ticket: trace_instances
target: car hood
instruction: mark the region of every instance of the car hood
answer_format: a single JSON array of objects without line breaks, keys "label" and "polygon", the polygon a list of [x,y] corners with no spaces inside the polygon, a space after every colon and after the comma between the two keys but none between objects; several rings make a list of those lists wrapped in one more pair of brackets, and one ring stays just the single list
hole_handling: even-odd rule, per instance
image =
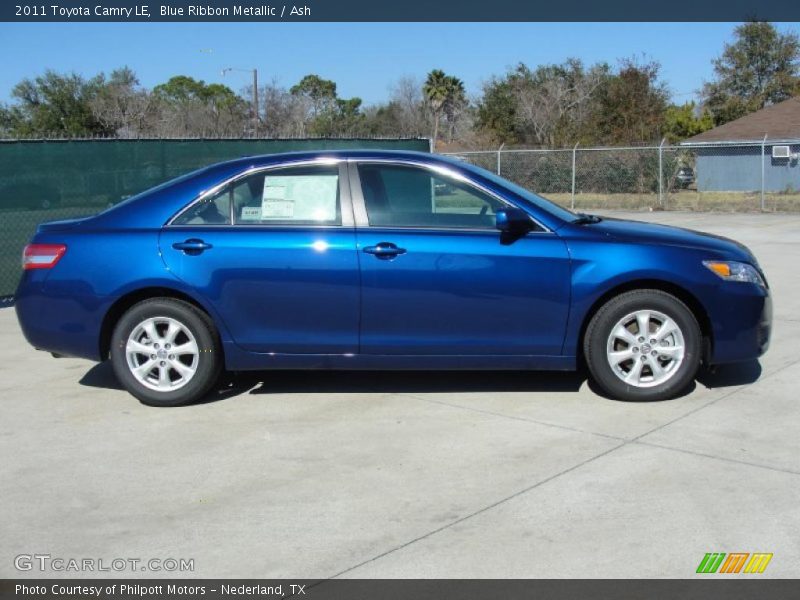
[{"label": "car hood", "polygon": [[599,223],[588,225],[594,232],[622,241],[629,241],[639,243],[649,243],[699,249],[720,253],[733,260],[749,262],[756,264],[755,258],[748,248],[735,240],[712,234],[671,226],[611,218],[604,218]]}]

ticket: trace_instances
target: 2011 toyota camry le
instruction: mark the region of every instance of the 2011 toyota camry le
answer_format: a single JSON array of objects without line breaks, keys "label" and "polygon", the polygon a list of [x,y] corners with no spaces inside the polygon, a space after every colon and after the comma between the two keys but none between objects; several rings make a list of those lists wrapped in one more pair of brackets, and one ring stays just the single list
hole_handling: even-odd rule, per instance
[{"label": "2011 toyota camry le", "polygon": [[188,403],[207,395],[222,371],[285,369],[572,370],[584,364],[605,394],[623,400],[657,400],[676,396],[692,382],[700,366],[755,359],[768,349],[771,325],[771,298],[765,276],[751,251],[733,240],[677,228],[573,213],[487,171],[456,160],[422,153],[383,151],[341,151],[249,157],[213,165],[158,186],[92,217],[41,224],[23,255],[24,270],[14,303],[24,335],[34,347],[60,355],[111,361],[119,381],[144,404],[164,406]]}]

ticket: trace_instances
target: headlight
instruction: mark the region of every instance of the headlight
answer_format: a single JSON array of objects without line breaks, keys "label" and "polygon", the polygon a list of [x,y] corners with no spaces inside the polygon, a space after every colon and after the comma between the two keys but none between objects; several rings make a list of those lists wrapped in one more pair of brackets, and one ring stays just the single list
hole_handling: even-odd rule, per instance
[{"label": "headlight", "polygon": [[766,286],[765,282],[756,268],[749,264],[740,262],[730,261],[703,261],[704,266],[721,278],[728,281],[753,283],[765,288]]}]

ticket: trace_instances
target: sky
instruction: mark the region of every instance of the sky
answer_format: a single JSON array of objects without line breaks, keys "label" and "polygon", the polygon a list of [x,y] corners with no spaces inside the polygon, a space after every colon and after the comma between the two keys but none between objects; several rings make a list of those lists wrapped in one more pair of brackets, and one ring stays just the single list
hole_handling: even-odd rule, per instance
[{"label": "sky", "polygon": [[[725,42],[731,41],[735,23],[117,23],[1,23],[0,28],[0,54],[5,58],[0,73],[0,102],[11,102],[11,88],[22,79],[42,73],[46,69],[78,73],[88,77],[126,65],[133,69],[147,88],[180,74],[227,85],[238,91],[250,82],[250,75],[241,71],[221,75],[223,67],[258,68],[260,83],[272,80],[288,88],[311,72],[335,81],[340,97],[360,96],[367,105],[386,100],[393,83],[405,75],[423,79],[427,72],[437,67],[463,80],[470,95],[478,95],[484,82],[522,61],[530,66],[564,61],[568,57],[580,58],[586,65],[605,60],[615,66],[620,58],[636,56],[658,61],[675,102],[689,101],[713,74],[712,60],[721,54]],[[776,24],[781,31],[800,31],[799,23]]]}]

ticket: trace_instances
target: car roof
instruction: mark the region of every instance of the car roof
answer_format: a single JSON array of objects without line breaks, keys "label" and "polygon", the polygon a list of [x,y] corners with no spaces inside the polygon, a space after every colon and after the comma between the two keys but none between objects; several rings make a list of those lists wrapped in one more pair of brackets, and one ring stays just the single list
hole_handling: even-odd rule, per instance
[{"label": "car roof", "polygon": [[417,151],[370,149],[363,150],[326,150],[300,151],[261,155],[249,155],[212,165],[214,167],[261,166],[307,160],[326,158],[341,159],[365,159],[408,160],[428,162],[435,162],[464,167],[464,162],[442,155]]},{"label": "car roof", "polygon": [[145,227],[163,223],[182,206],[204,190],[237,173],[255,168],[328,158],[341,160],[352,159],[367,159],[402,160],[446,165],[463,170],[468,164],[441,156],[423,152],[380,150],[321,150],[301,151],[262,155],[250,155],[212,164],[188,173],[147,190],[97,215],[94,222],[99,225],[117,223],[132,227]]},{"label": "car roof", "polygon": [[[164,183],[129,199],[99,214],[93,219],[96,226],[123,226],[128,228],[160,226],[190,201],[204,191],[212,188],[228,178],[249,169],[328,158],[342,160],[352,159],[369,160],[396,160],[445,166],[472,178],[484,179],[493,176],[462,160],[432,153],[413,151],[373,149],[355,150],[326,150],[290,152],[275,154],[247,156],[213,164]],[[553,230],[565,220],[539,206],[546,214],[537,217]],[[486,180],[482,182],[491,189],[497,187],[496,182]]]}]

